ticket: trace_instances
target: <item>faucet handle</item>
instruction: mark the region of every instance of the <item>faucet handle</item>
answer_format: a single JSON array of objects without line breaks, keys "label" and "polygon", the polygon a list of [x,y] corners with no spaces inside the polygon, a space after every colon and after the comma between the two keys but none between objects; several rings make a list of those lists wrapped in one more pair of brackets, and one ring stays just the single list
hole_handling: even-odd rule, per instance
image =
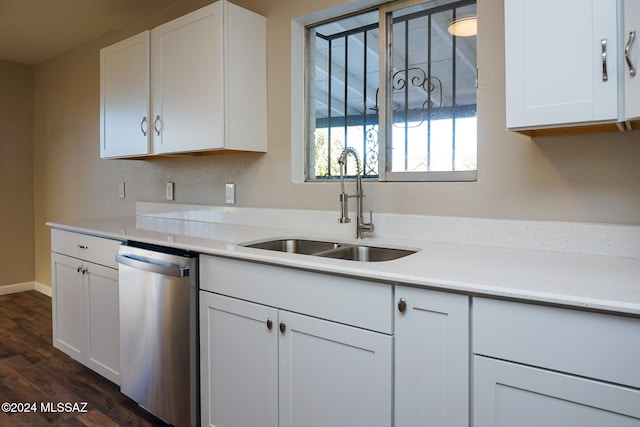
[{"label": "faucet handle", "polygon": [[373,219],[372,210],[370,210],[370,222],[364,222],[360,224],[360,228],[362,232],[367,232],[372,233],[375,229],[375,227],[373,223]]}]

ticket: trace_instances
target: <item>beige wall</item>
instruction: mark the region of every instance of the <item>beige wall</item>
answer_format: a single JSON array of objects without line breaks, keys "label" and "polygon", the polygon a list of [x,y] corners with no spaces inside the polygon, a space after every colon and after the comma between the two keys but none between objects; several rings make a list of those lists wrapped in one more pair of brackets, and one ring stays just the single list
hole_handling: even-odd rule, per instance
[{"label": "beige wall", "polygon": [[[203,5],[208,1],[185,0],[168,11],[35,67],[35,107],[34,111],[35,177],[36,279],[49,284],[49,230],[43,225],[46,220],[62,221],[75,218],[133,214],[135,200],[164,201],[164,181],[175,181],[176,202],[220,205],[224,204],[224,182],[231,179],[237,183],[238,206],[275,207],[338,210],[338,184],[291,184],[290,179],[290,23],[292,18],[338,4],[341,0],[243,0],[236,3],[267,15],[269,127],[269,151],[265,154],[232,154],[171,158],[143,161],[99,160],[99,48]],[[366,205],[376,212],[631,224],[640,224],[640,132],[635,133],[558,137],[534,140],[505,130],[502,0],[478,0],[478,11],[480,24],[478,40],[479,94],[479,164],[478,181],[474,183],[368,183]],[[117,184],[120,180],[127,182],[127,200],[117,199]]]},{"label": "beige wall", "polygon": [[32,160],[33,156],[32,119],[33,79],[31,67],[8,62],[0,61],[0,195],[2,199],[0,213],[0,234],[2,241],[0,248],[0,285],[12,284],[33,281],[34,273],[33,176]]}]

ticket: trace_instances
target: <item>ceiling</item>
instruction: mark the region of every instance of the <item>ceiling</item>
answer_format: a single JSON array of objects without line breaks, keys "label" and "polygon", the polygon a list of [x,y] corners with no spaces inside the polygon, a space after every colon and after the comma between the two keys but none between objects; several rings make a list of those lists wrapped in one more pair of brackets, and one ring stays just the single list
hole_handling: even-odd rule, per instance
[{"label": "ceiling", "polygon": [[179,0],[0,0],[0,60],[30,65],[35,65],[97,38],[105,34],[123,27],[133,21],[179,2]]}]

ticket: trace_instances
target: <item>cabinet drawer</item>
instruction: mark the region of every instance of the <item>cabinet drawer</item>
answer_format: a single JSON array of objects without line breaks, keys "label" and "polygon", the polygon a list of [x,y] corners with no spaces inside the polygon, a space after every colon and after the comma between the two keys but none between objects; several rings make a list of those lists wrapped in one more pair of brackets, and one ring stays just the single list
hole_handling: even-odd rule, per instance
[{"label": "cabinet drawer", "polygon": [[551,307],[481,298],[475,298],[473,302],[473,350],[475,354],[492,357],[640,388],[640,370],[637,365],[640,358],[640,319]]},{"label": "cabinet drawer", "polygon": [[121,241],[84,234],[56,229],[52,229],[51,240],[51,251],[113,268],[118,268],[115,258]]},{"label": "cabinet drawer", "polygon": [[392,285],[318,273],[211,256],[200,255],[200,288],[209,291],[307,315],[388,334],[392,334]]},{"label": "cabinet drawer", "polygon": [[474,356],[474,427],[495,426],[539,427],[594,426],[637,427],[640,423],[640,390],[546,370],[479,356]]}]

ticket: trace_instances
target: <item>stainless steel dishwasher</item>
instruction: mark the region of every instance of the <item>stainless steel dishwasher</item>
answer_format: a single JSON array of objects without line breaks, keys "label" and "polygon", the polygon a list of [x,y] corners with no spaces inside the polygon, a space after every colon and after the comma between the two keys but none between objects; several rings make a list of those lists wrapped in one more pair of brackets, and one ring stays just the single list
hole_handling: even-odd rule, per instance
[{"label": "stainless steel dishwasher", "polygon": [[197,254],[186,251],[129,242],[120,246],[117,260],[119,264],[120,354],[120,391],[135,401],[142,407],[167,422],[178,427],[188,426],[195,427],[199,425],[199,372],[198,347],[198,288],[197,284],[198,270]]}]

